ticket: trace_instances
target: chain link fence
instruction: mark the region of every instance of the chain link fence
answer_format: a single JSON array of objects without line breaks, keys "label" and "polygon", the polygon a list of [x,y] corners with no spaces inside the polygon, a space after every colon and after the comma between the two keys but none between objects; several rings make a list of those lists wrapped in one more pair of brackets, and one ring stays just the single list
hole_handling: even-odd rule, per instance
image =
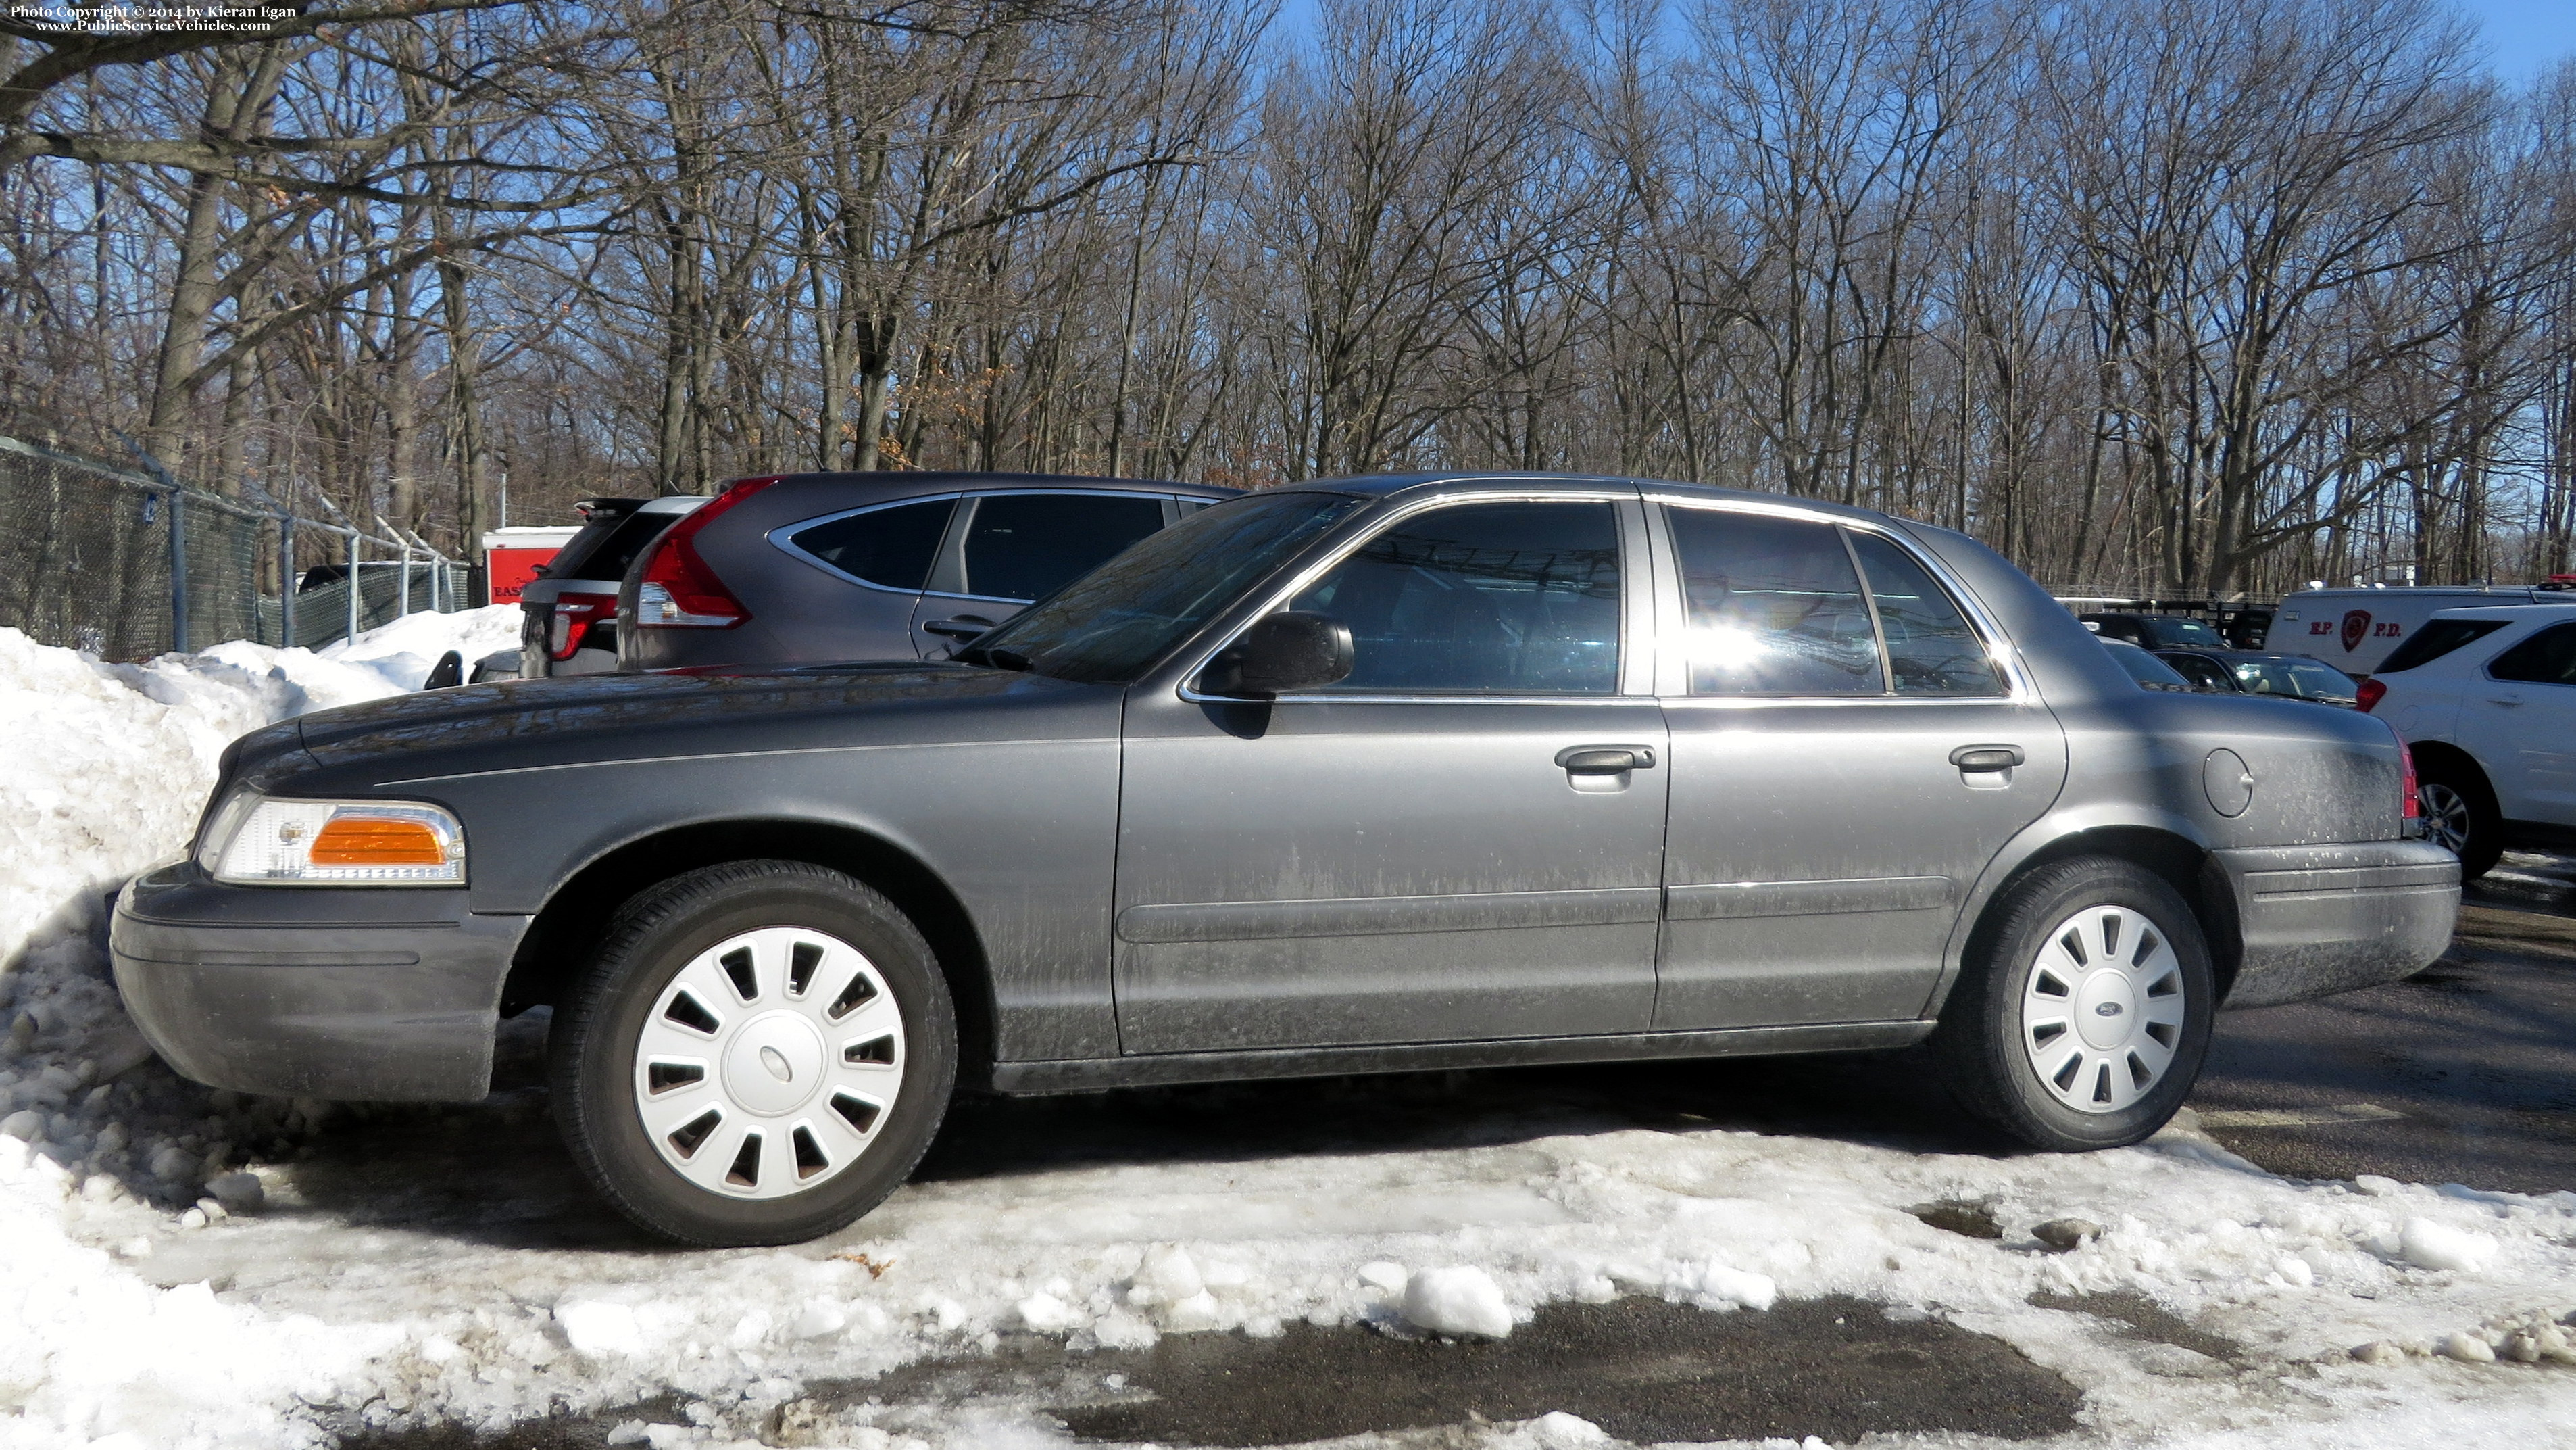
[{"label": "chain link fence", "polygon": [[238,501],[181,485],[157,468],[142,473],[0,435],[0,627],[16,628],[41,643],[77,648],[106,659],[132,661],[235,639],[315,648],[413,612],[467,608],[467,568],[420,543]]}]

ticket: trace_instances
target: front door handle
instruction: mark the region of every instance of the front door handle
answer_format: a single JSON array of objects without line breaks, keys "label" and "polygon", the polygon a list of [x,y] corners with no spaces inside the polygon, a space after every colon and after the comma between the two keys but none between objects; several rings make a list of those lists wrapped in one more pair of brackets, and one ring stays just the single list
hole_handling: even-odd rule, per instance
[{"label": "front door handle", "polygon": [[1963,772],[1973,773],[2002,771],[2023,765],[2025,759],[2023,751],[2015,745],[1971,745],[1959,747],[1949,754],[1950,763]]},{"label": "front door handle", "polygon": [[2525,702],[2523,697],[2517,694],[2503,694],[2497,696],[2489,697],[2491,702],[2496,705],[2509,708],[2521,706]]},{"label": "front door handle", "polygon": [[1555,764],[1572,775],[1612,775],[1655,766],[1655,757],[1651,748],[1635,746],[1575,746],[1559,751],[1555,757]]},{"label": "front door handle", "polygon": [[988,619],[971,615],[960,615],[949,618],[925,623],[920,626],[925,632],[960,641],[973,639],[995,627],[995,623]]}]

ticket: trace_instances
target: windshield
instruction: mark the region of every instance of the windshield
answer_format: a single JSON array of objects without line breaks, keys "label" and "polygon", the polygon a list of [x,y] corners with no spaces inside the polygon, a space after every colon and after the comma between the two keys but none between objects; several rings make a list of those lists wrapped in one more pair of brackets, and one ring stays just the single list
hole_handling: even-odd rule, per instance
[{"label": "windshield", "polygon": [[2354,680],[2331,667],[2308,659],[2289,658],[2235,662],[2233,670],[2247,692],[2291,696],[2304,699],[2349,702],[2356,700],[2357,690]]},{"label": "windshield", "polygon": [[1199,511],[1146,538],[1095,570],[1020,613],[955,656],[962,662],[1030,671],[1068,680],[1126,684],[1295,554],[1300,548],[1364,501],[1348,495],[1300,491],[1248,495]]},{"label": "windshield", "polygon": [[2158,647],[2193,647],[2224,648],[2226,642],[2211,625],[2201,619],[2172,616],[2153,616],[2145,621],[2151,637]]},{"label": "windshield", "polygon": [[2188,681],[2168,664],[2136,645],[2120,640],[2102,639],[2098,642],[2107,650],[2138,684],[2145,688],[2172,691],[2189,691],[2191,687]]}]

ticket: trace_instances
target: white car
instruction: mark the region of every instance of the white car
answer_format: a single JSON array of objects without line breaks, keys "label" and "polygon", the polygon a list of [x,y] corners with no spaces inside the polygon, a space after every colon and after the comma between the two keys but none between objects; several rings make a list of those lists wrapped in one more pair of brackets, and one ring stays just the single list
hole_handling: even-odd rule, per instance
[{"label": "white car", "polygon": [[2454,609],[2437,613],[2391,654],[2360,688],[2359,707],[2385,718],[2412,749],[2428,836],[2459,854],[2465,878],[2484,874],[2510,845],[2565,847],[2576,842],[2576,603]]}]

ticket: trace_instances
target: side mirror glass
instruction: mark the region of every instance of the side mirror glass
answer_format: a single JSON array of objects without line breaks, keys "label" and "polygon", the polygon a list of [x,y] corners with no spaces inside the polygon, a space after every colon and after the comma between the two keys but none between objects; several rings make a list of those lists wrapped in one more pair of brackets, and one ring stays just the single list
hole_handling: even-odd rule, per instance
[{"label": "side mirror glass", "polygon": [[1264,696],[1333,684],[1349,676],[1354,666],[1354,642],[1348,626],[1326,614],[1290,610],[1264,617],[1210,661],[1199,677],[1198,687],[1203,693],[1240,696]]}]

